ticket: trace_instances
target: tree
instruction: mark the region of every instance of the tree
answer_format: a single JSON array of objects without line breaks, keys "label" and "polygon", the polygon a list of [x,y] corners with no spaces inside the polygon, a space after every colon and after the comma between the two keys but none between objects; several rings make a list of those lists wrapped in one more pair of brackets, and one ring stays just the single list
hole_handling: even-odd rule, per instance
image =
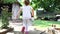
[{"label": "tree", "polygon": [[41,7],[42,8],[44,8],[44,10],[52,12],[59,9],[60,11],[60,0],[32,0],[32,3],[31,3],[34,8],[37,9]]},{"label": "tree", "polygon": [[3,1],[1,0],[0,0],[1,3]]},{"label": "tree", "polygon": [[18,0],[1,0],[0,3],[13,3],[17,1]]}]

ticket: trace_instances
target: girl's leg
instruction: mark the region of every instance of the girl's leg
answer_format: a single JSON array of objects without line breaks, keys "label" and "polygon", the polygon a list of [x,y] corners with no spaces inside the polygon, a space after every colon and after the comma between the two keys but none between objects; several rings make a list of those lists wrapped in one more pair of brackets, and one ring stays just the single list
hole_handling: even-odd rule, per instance
[{"label": "girl's leg", "polygon": [[22,32],[23,34],[25,29],[25,34],[28,34],[29,29],[29,25],[30,27],[32,25],[30,19],[23,19],[23,26],[24,26],[26,27],[22,29]]},{"label": "girl's leg", "polygon": [[28,25],[31,26],[32,26],[32,22],[31,19],[28,19]]},{"label": "girl's leg", "polygon": [[25,34],[29,34],[29,27],[32,26],[32,22],[31,19],[27,19],[26,22],[26,30]]},{"label": "girl's leg", "polygon": [[22,31],[21,29],[22,34],[24,34],[26,23],[26,19],[23,19],[23,24]]},{"label": "girl's leg", "polygon": [[23,34],[24,34],[25,27],[23,26],[21,31],[22,33]]},{"label": "girl's leg", "polygon": [[27,19],[26,22],[26,29],[25,34],[28,34],[30,24],[29,26],[29,19]]}]

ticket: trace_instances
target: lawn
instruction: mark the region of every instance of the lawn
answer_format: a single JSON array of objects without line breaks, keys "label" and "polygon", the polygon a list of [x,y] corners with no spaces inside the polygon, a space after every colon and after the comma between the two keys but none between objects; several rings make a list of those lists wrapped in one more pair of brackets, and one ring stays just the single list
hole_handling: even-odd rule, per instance
[{"label": "lawn", "polygon": [[36,26],[38,28],[46,28],[51,27],[52,24],[56,24],[57,25],[55,26],[60,28],[60,22],[56,21],[52,21],[40,20],[35,20],[34,22],[34,26]]}]

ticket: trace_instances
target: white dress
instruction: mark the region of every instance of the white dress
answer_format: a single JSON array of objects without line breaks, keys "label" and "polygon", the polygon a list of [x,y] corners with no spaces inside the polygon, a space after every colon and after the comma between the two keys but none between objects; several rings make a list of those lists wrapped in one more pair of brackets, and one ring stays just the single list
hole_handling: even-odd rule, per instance
[{"label": "white dress", "polygon": [[25,18],[30,19],[31,17],[31,15],[32,7],[28,5],[29,6],[23,6],[22,9],[23,15],[23,19],[27,19]]},{"label": "white dress", "polygon": [[31,17],[31,15],[32,7],[28,5],[29,6],[24,6],[21,8],[23,13],[23,26],[26,28],[25,31],[29,31],[29,27],[32,26]]}]

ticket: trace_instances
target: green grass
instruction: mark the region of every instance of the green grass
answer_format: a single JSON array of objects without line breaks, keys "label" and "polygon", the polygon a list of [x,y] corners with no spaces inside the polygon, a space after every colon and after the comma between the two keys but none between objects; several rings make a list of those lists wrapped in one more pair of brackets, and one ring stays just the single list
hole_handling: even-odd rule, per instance
[{"label": "green grass", "polygon": [[36,26],[40,28],[44,28],[51,27],[52,24],[56,24],[56,27],[60,27],[60,22],[56,21],[52,21],[40,20],[35,20],[34,22],[34,26]]}]

